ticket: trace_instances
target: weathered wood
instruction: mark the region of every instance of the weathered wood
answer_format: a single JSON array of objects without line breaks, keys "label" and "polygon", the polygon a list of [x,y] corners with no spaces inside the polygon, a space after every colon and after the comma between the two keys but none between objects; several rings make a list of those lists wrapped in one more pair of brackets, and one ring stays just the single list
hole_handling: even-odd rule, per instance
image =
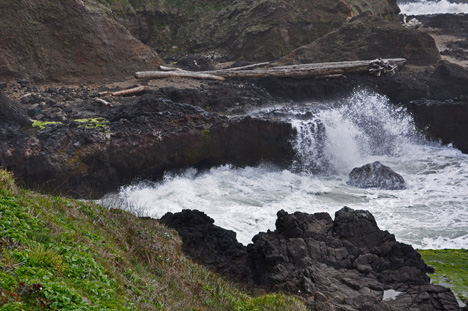
[{"label": "weathered wood", "polygon": [[137,87],[120,91],[112,92],[111,95],[114,96],[124,96],[133,94],[140,93],[146,90],[146,87],[144,86],[139,86],[141,87]]},{"label": "weathered wood", "polygon": [[113,105],[109,102],[103,99],[99,98],[95,98],[95,101],[99,103],[104,105],[105,106],[112,107]]},{"label": "weathered wood", "polygon": [[270,62],[261,62],[263,63],[259,63],[243,66],[237,67],[225,69],[225,70],[234,71],[249,69],[265,66],[270,64]]},{"label": "weathered wood", "polygon": [[[278,66],[272,67],[269,69],[298,69],[302,68],[305,69],[309,69],[325,67],[331,66],[332,67],[341,67],[339,66],[348,67],[356,66],[358,67],[367,65],[369,66],[380,59],[375,59],[373,60],[368,60],[348,61],[336,62],[316,63],[298,64],[294,65]],[[403,65],[407,63],[405,58],[393,58],[391,59],[383,59],[380,61],[388,62],[393,65],[396,65],[400,67],[405,66]]]},{"label": "weathered wood", "polygon": [[[226,69],[201,72],[181,71],[172,72],[152,71],[139,72],[135,73],[135,77],[139,79],[149,79],[175,77],[185,77],[203,79],[207,79],[224,80],[224,78],[250,78],[273,77],[305,77],[333,75],[357,72],[369,72],[373,65],[377,60],[362,60],[360,61],[332,62],[326,63],[317,63],[293,65],[273,67],[267,69],[245,70],[238,70]],[[379,62],[387,62],[393,66],[401,67],[406,63],[406,59],[402,58],[378,60]]]},{"label": "weathered wood", "polygon": [[223,81],[226,79],[216,75],[204,73],[197,72],[183,71],[145,71],[143,72],[135,72],[135,78],[140,79],[151,79],[164,78],[183,77],[199,79],[209,79]]},{"label": "weathered wood", "polygon": [[[227,78],[272,77],[296,77],[317,76],[341,74],[356,72],[368,72],[371,64],[374,60],[367,60],[363,61],[334,62],[293,65],[276,67],[272,67],[267,69],[235,71],[225,70],[209,71],[205,73],[213,74]],[[390,63],[399,66],[403,66],[406,62],[406,59],[385,59]]]},{"label": "weathered wood", "polygon": [[182,71],[184,70],[179,68],[173,67],[160,65],[160,67],[159,65],[160,70],[165,71]]}]

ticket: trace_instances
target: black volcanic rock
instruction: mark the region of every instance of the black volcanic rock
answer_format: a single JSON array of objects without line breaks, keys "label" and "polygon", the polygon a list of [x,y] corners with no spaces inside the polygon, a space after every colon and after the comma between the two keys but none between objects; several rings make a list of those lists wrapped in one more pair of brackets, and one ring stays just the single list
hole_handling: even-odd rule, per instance
[{"label": "black volcanic rock", "polygon": [[202,212],[195,210],[184,210],[179,213],[166,213],[160,220],[160,222],[178,231],[182,239],[183,243],[182,248],[185,253],[210,268],[214,268],[220,271],[225,272],[231,270],[246,254],[246,250],[244,246],[237,241],[235,232],[214,225],[214,220]]},{"label": "black volcanic rock", "polygon": [[[41,129],[28,127],[26,132],[12,129],[0,132],[0,152],[2,165],[11,169],[16,176],[32,187],[39,185],[43,189],[58,189],[61,193],[78,197],[98,197],[136,178],[156,179],[168,170],[195,166],[203,168],[230,163],[237,166],[252,166],[267,162],[286,167],[292,162],[294,151],[291,142],[296,132],[288,122],[272,121],[243,116],[229,118],[193,105],[174,102],[166,98],[160,92],[149,92],[137,98],[122,99],[118,105],[107,107],[90,99],[84,102],[75,102],[70,114],[73,119],[90,118],[98,121],[84,124],[76,121],[66,120],[58,124],[50,124]],[[12,109],[20,104],[3,100],[0,110],[6,112],[0,121],[27,119],[25,111]],[[51,107],[38,107],[43,121],[54,121],[53,113],[63,115],[66,111],[51,112]],[[10,139],[19,135],[23,139]]]},{"label": "black volcanic rock", "polygon": [[423,99],[410,102],[407,107],[414,117],[416,123],[420,128],[424,129],[429,136],[440,140],[444,144],[452,144],[463,152],[468,154],[468,96],[462,96],[456,100],[450,100],[442,101]]},{"label": "black volcanic rock", "polygon": [[400,190],[406,188],[404,180],[402,176],[395,172],[390,168],[377,161],[371,164],[367,164],[359,168],[354,168],[349,175],[349,181],[346,183],[352,186],[360,188],[377,188],[391,190]]},{"label": "black volcanic rock", "polygon": [[[442,286],[430,285],[430,280],[426,273],[429,269],[422,260],[419,254],[411,246],[397,242],[392,234],[379,229],[374,218],[368,211],[356,210],[345,207],[336,213],[334,221],[327,213],[308,214],[299,212],[292,214],[279,210],[275,230],[257,234],[253,239],[253,243],[245,247],[236,242],[233,232],[215,226],[212,219],[197,211],[185,210],[181,213],[167,214],[162,218],[162,222],[178,230],[184,242],[183,249],[188,255],[207,266],[227,272],[228,276],[243,283],[248,283],[253,290],[260,289],[271,291],[286,291],[303,297],[311,310],[366,310],[381,311],[420,310],[460,310],[455,297],[450,290]],[[401,293],[393,299],[383,299],[386,290],[393,290]]]},{"label": "black volcanic rock", "polygon": [[23,125],[28,125],[31,123],[27,118],[25,109],[20,105],[16,102],[8,98],[1,94],[0,95],[0,123],[4,123],[12,125],[13,124],[25,126]]}]

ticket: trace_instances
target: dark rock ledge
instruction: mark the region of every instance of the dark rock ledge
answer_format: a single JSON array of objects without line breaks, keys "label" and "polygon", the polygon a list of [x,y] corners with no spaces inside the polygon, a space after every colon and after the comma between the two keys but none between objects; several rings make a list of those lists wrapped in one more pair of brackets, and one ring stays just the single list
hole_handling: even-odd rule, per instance
[{"label": "dark rock ledge", "polygon": [[[210,268],[226,274],[231,278],[249,286],[252,290],[281,291],[292,293],[302,297],[311,310],[383,310],[387,311],[414,310],[461,310],[452,291],[444,287],[430,284],[430,279],[426,274],[431,268],[427,266],[412,246],[397,242],[391,233],[379,229],[372,214],[366,211],[345,207],[335,213],[335,221],[326,213],[307,214],[298,212],[291,214],[279,210],[275,231],[261,232],[252,239],[253,243],[246,247],[237,242],[234,232],[215,226],[214,221],[202,212],[186,210],[176,214],[168,213],[161,218],[161,222],[177,230],[182,238],[184,252],[194,259]],[[397,293],[396,297],[388,294]]]},{"label": "dark rock ledge", "polygon": [[[138,96],[123,98],[104,96],[105,100],[112,102],[111,108],[95,100],[101,90],[82,86],[77,88],[29,86],[27,81],[21,81],[17,85],[5,84],[0,91],[0,166],[12,172],[29,187],[39,186],[41,190],[82,198],[96,198],[136,179],[157,179],[167,170],[191,167],[206,167],[224,164],[239,166],[259,165],[262,161],[286,168],[291,164],[295,152],[291,143],[295,136],[295,131],[289,123],[248,116],[250,111],[277,104],[287,106],[291,103],[336,100],[347,96],[358,86],[388,96],[392,102],[406,105],[413,114],[418,125],[430,135],[447,143],[451,143],[464,152],[468,152],[467,121],[467,99],[468,71],[459,66],[442,61],[433,68],[422,71],[403,70],[392,76],[386,75],[378,78],[365,74],[353,74],[337,79],[287,79],[271,78],[224,81],[206,81],[195,87],[186,87],[187,80],[178,81],[175,87],[152,87]],[[48,123],[43,129],[32,128],[30,118],[37,122]],[[98,120],[102,123],[83,124],[75,120]]]},{"label": "dark rock ledge", "polygon": [[76,197],[97,198],[137,178],[156,179],[167,170],[191,167],[209,167],[228,163],[237,166],[254,166],[264,162],[282,166],[292,161],[294,155],[291,141],[296,132],[289,123],[256,119],[247,116],[228,117],[207,111],[189,104],[177,103],[152,92],[112,107],[102,107],[98,103],[93,103],[93,114],[103,119],[102,123],[89,122],[85,124],[67,119],[59,124],[50,124],[42,129],[31,127],[19,104],[0,95],[0,111],[10,113],[0,117],[0,166],[14,172],[16,177],[23,180],[30,187],[40,186],[41,190],[60,193]]}]

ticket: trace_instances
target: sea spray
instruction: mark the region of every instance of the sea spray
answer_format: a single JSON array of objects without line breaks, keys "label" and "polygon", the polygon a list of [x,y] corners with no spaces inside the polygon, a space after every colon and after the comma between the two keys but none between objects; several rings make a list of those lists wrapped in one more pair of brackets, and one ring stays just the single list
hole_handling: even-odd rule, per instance
[{"label": "sea spray", "polygon": [[306,172],[348,173],[353,167],[366,164],[362,162],[374,156],[391,156],[396,157],[402,155],[406,147],[422,139],[421,138],[412,119],[406,112],[404,108],[391,105],[386,97],[363,90],[355,92],[348,98],[329,109],[323,109],[315,113],[313,118],[306,120],[291,119],[290,121],[298,132],[295,145],[299,157],[294,166]]},{"label": "sea spray", "polygon": [[[426,141],[419,136],[411,118],[403,109],[392,104],[383,96],[368,91],[357,91],[346,99],[325,105],[309,104],[285,107],[274,107],[255,112],[257,116],[268,115],[273,111],[275,115],[288,120],[299,130],[295,144],[299,155],[294,167],[287,170],[265,165],[255,167],[235,168],[227,165],[200,171],[192,168],[180,173],[167,173],[161,182],[142,182],[122,188],[118,193],[107,196],[104,201],[114,198],[125,202],[124,207],[138,211],[158,219],[167,212],[178,212],[184,209],[199,209],[215,219],[215,224],[235,231],[240,242],[247,244],[254,235],[260,231],[273,230],[277,212],[282,209],[291,212],[299,211],[308,213],[327,212],[332,215],[344,206],[359,209],[369,210],[375,217],[380,228],[395,234],[397,239],[418,248],[468,248],[468,156],[453,148]],[[404,177],[408,186],[407,190],[358,189],[347,185],[347,175],[353,167],[378,160],[389,166]]]},{"label": "sea spray", "polygon": [[399,1],[399,5],[401,12],[407,15],[419,15],[442,14],[451,14],[468,13],[468,3],[459,3],[453,2],[446,0],[432,1],[434,0],[420,0],[418,1]]}]

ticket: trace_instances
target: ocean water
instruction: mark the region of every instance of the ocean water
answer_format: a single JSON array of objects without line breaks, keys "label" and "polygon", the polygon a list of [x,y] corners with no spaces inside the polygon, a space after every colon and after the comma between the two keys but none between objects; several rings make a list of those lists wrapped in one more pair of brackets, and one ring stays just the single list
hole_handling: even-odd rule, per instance
[{"label": "ocean water", "polygon": [[[215,224],[235,231],[240,242],[248,245],[254,235],[262,231],[273,230],[277,212],[282,209],[291,212],[299,211],[308,213],[327,212],[333,217],[335,212],[345,206],[355,209],[369,210],[375,217],[380,228],[395,234],[398,241],[408,243],[417,248],[468,248],[468,156],[454,148],[424,139],[417,131],[410,115],[403,109],[391,104],[386,97],[366,91],[357,91],[346,99],[321,105],[314,103],[285,107],[271,107],[252,112],[257,116],[279,116],[297,128],[298,134],[294,144],[299,156],[290,168],[282,169],[266,164],[255,167],[236,168],[228,165],[201,171],[191,168],[179,173],[167,173],[161,182],[141,182],[122,187],[118,193],[110,194],[103,198],[104,204],[112,205],[117,201],[127,209],[142,215],[158,218],[169,212],[178,212],[184,209],[197,209],[203,211],[215,220]],[[403,176],[407,184],[407,190],[358,189],[347,185],[348,175],[353,168],[378,160]]]},{"label": "ocean water", "polygon": [[398,4],[401,10],[401,12],[407,15],[418,15],[441,14],[453,14],[468,13],[468,2],[464,1],[458,1],[436,0],[414,0],[410,1],[404,0],[399,0]]}]

